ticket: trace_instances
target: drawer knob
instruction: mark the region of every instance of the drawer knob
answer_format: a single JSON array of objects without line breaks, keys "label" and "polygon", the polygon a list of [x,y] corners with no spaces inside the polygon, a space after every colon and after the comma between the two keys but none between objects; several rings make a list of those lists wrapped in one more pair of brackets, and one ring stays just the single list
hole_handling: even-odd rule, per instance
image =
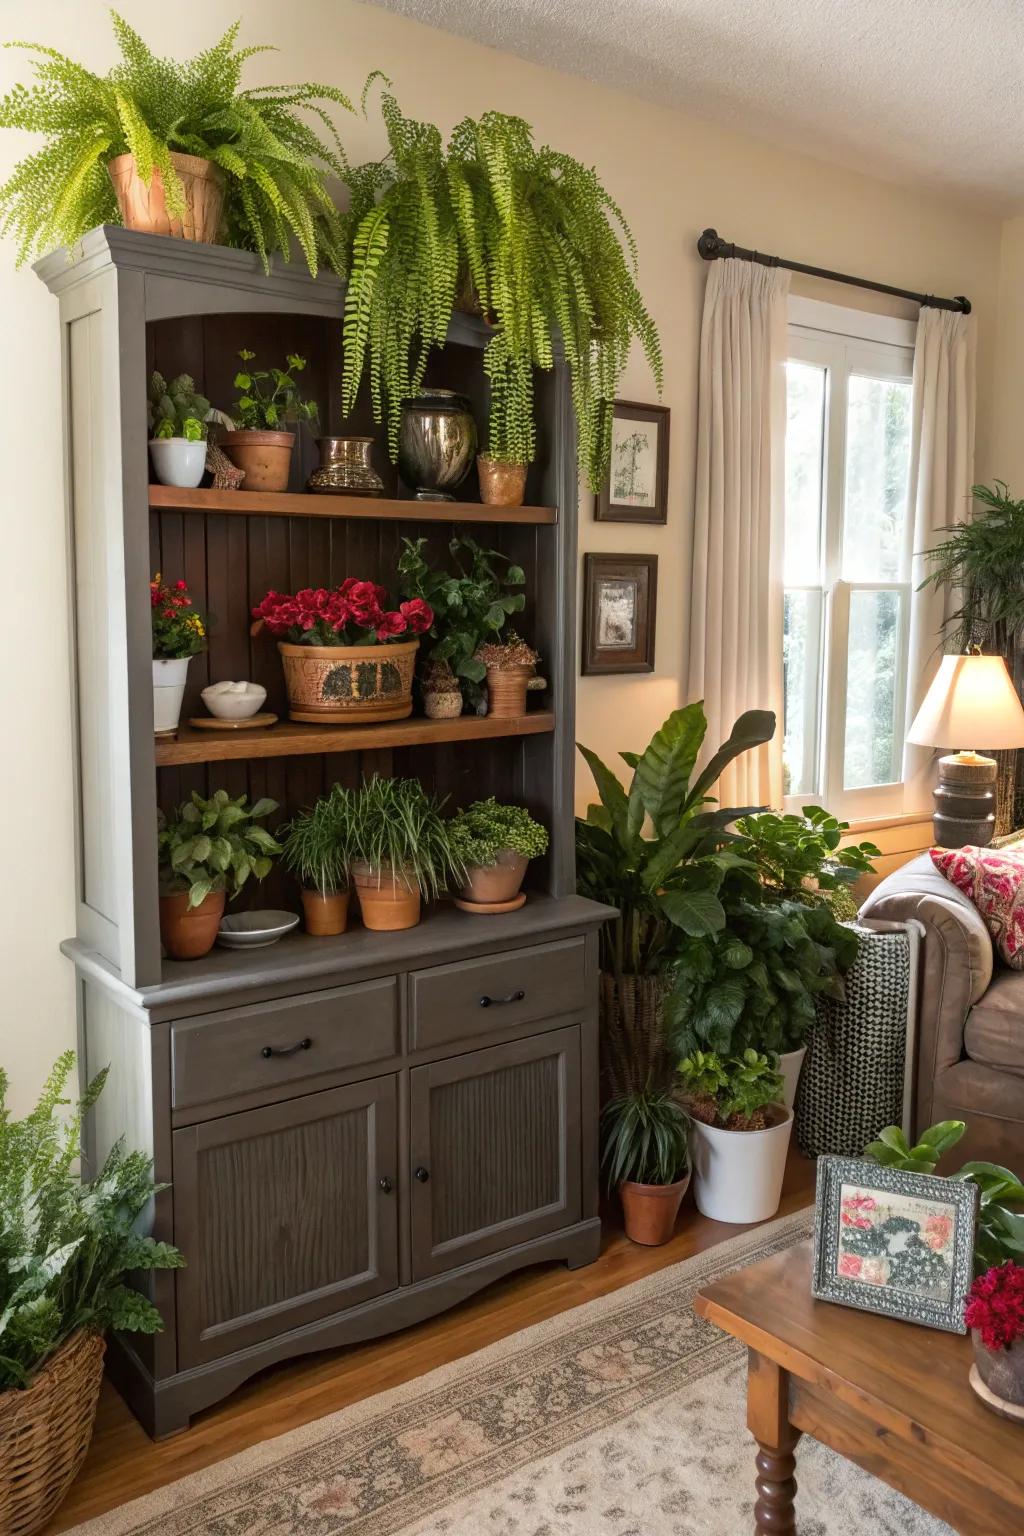
[{"label": "drawer knob", "polygon": [[509,1004],[524,1000],[526,991],[518,989],[504,997],[493,998],[487,995],[480,996],[479,1006],[484,1008]]},{"label": "drawer knob", "polygon": [[415,1171],[414,1177],[421,1183],[426,1183],[429,1179],[430,1176],[428,1170],[424,1167],[420,1166]]},{"label": "drawer knob", "polygon": [[260,1054],[265,1059],[269,1059],[275,1056],[282,1057],[292,1056],[300,1051],[311,1049],[312,1041],[308,1036],[290,1047],[280,1047],[264,1046]]},{"label": "drawer knob", "polygon": [[386,1194],[390,1194],[393,1188],[392,1181],[386,1177],[382,1177],[379,1181],[379,1188]]}]

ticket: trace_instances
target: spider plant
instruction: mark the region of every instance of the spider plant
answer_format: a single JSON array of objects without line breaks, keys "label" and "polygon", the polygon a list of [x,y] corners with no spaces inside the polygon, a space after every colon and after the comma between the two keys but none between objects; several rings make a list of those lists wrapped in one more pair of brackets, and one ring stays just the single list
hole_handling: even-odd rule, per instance
[{"label": "spider plant", "polygon": [[354,800],[354,793],[336,784],[329,794],[318,801],[313,807],[298,814],[283,830],[283,863],[296,877],[304,888],[325,897],[345,891],[348,886],[348,867],[351,849]]},{"label": "spider plant", "polygon": [[354,797],[351,850],[354,860],[379,877],[394,877],[430,900],[451,886],[458,887],[465,882],[466,870],[453,848],[449,826],[441,817],[443,803],[426,793],[418,779],[391,779],[375,776]]},{"label": "spider plant", "polygon": [[609,1189],[625,1181],[648,1185],[668,1185],[676,1182],[686,1170],[688,1162],[689,1119],[682,1107],[668,1092],[657,1092],[648,1087],[639,1092],[610,1100],[601,1114],[602,1163]]}]

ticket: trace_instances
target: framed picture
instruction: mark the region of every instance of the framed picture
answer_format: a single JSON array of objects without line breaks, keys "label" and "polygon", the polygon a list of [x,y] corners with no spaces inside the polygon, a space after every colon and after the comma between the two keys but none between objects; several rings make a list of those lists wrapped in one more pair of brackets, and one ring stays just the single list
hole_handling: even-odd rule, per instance
[{"label": "framed picture", "polygon": [[812,1295],[818,1298],[957,1333],[965,1333],[964,1301],[972,1279],[972,1258],[979,1191],[974,1184],[883,1167],[866,1160],[825,1155],[818,1159]]},{"label": "framed picture", "polygon": [[582,674],[628,673],[651,672],[654,667],[657,577],[657,555],[586,554],[584,561],[584,621]]},{"label": "framed picture", "polygon": [[610,467],[606,482],[595,499],[595,519],[603,521],[664,524],[667,520],[669,429],[670,412],[667,408],[617,400],[614,405]]}]

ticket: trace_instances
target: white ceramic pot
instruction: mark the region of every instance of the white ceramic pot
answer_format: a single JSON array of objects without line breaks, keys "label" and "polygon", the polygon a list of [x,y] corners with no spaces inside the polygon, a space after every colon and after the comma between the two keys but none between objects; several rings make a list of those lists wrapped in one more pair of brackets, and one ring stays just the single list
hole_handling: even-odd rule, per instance
[{"label": "white ceramic pot", "polygon": [[175,730],[178,725],[190,658],[178,658],[167,660],[153,660],[154,717],[154,731],[159,732]]},{"label": "white ceramic pot", "polygon": [[779,1069],[783,1077],[785,1086],[783,1101],[787,1109],[793,1109],[795,1105],[795,1100],[800,1074],[806,1054],[806,1046],[781,1055]]},{"label": "white ceramic pot", "polygon": [[260,710],[267,697],[265,688],[255,683],[223,681],[210,685],[202,691],[202,698],[208,710],[216,717],[229,720],[250,718]]},{"label": "white ceramic pot", "polygon": [[691,1145],[696,1204],[701,1213],[712,1219],[728,1223],[743,1224],[764,1221],[774,1216],[780,1203],[783,1179],[794,1113],[780,1105],[774,1108],[786,1119],[761,1131],[731,1131],[692,1121]]},{"label": "white ceramic pot", "polygon": [[189,441],[184,438],[158,438],[150,440],[149,447],[155,473],[161,484],[181,488],[194,488],[200,485],[205,469],[207,446],[205,440],[197,442]]}]

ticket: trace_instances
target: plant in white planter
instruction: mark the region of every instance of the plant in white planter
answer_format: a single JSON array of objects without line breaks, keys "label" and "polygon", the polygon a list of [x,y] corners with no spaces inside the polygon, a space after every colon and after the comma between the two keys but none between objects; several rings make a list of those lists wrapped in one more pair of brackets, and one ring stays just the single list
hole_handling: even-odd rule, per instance
[{"label": "plant in white planter", "polygon": [[707,1217],[730,1223],[749,1223],[769,1219],[778,1210],[794,1113],[783,1104],[784,1085],[777,1058],[749,1049],[723,1060],[717,1053],[696,1051],[678,1063],[679,1096],[693,1123],[691,1142],[697,1207]]},{"label": "plant in white planter", "polygon": [[150,436],[149,449],[155,473],[161,484],[182,488],[198,488],[205,470],[207,429],[206,421],[211,409],[210,402],[196,391],[193,378],[183,373],[168,384],[158,371],[151,375],[147,401]]},{"label": "plant in white planter", "polygon": [[204,648],[206,625],[195,608],[186,582],[180,579],[172,585],[166,584],[158,571],[150,583],[152,622],[154,708],[154,731],[159,734],[177,730],[190,658]]}]

